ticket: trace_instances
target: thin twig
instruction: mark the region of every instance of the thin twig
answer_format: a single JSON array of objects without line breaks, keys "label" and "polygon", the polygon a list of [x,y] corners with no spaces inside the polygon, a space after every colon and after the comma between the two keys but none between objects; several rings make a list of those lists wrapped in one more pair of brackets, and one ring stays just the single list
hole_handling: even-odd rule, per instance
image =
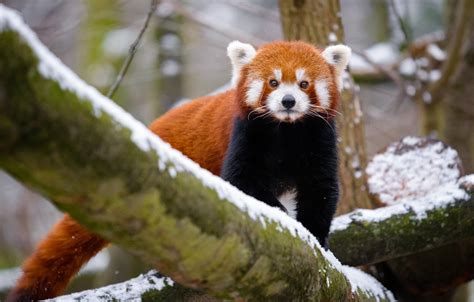
[{"label": "thin twig", "polygon": [[122,81],[124,77],[127,72],[136,52],[137,52],[139,45],[148,26],[152,16],[156,11],[158,3],[158,0],[151,0],[150,4],[150,8],[148,12],[147,16],[139,34],[134,42],[130,46],[128,55],[126,59],[122,65],[121,69],[115,81],[109,90],[107,94],[107,98],[112,98]]},{"label": "thin twig", "polygon": [[406,90],[406,86],[405,82],[398,72],[396,72],[389,67],[382,65],[377,63],[364,52],[353,50],[353,54],[354,53],[358,55],[369,64],[378,71],[383,74],[384,74],[394,82],[398,88],[397,102],[398,106],[396,106],[395,111],[397,111],[402,102],[406,99],[407,95]]},{"label": "thin twig", "polygon": [[403,19],[395,4],[394,0],[388,0],[390,6],[394,14],[397,19],[399,26],[403,34],[405,39],[406,45],[408,45],[411,43],[411,39],[412,40],[410,31]]},{"label": "thin twig", "polygon": [[396,72],[394,72],[391,68],[377,63],[364,52],[362,51],[358,51],[353,49],[352,52],[357,55],[359,56],[370,65],[378,71],[383,74],[384,74],[400,87],[403,83],[403,80],[400,75]]}]

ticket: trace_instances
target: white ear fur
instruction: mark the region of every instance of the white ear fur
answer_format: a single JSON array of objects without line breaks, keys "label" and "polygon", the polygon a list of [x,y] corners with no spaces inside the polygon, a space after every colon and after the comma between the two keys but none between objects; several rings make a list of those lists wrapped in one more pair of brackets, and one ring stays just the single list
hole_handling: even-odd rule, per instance
[{"label": "white ear fur", "polygon": [[239,80],[241,70],[243,66],[251,62],[255,56],[256,52],[255,48],[251,45],[236,40],[230,43],[227,48],[227,54],[231,61],[232,65],[232,79],[231,81],[232,87],[236,87]]},{"label": "white ear fur", "polygon": [[346,68],[350,60],[351,54],[351,48],[350,47],[340,44],[332,46],[328,46],[322,53],[323,58],[330,64],[334,66],[336,70],[336,74],[339,91],[342,89],[342,78],[343,72]]}]

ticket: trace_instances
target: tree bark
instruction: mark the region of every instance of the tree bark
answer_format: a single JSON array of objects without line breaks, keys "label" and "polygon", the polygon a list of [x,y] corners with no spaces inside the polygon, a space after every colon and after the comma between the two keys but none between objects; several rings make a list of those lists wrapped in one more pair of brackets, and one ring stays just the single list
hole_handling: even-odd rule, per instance
[{"label": "tree bark", "polygon": [[[473,58],[474,42],[474,21],[472,17],[474,13],[474,2],[469,0],[448,0],[449,9],[447,18],[449,22],[446,31],[446,59],[441,67],[441,76],[439,80],[430,84],[427,88],[432,100],[428,102],[421,99],[418,102],[421,108],[422,117],[421,121],[424,134],[437,137],[458,151],[463,163],[464,171],[471,174],[474,170],[474,135],[472,130],[474,126],[474,101],[472,97],[474,90],[474,62]],[[409,300],[431,300],[436,296],[444,295],[444,300],[448,300],[456,286],[472,279],[472,272],[460,277],[459,273],[465,271],[467,267],[473,267],[473,263],[467,263],[474,247],[474,240],[466,239],[461,241],[433,250],[390,261],[385,266],[386,274],[390,275],[397,293]],[[464,265],[460,266],[450,263],[450,259],[463,259]]]},{"label": "tree bark", "polygon": [[[245,195],[217,177],[211,175],[172,149],[112,102],[84,83],[50,54],[15,13],[0,5],[0,122],[0,166],[19,180],[37,190],[85,226],[156,267],[163,273],[182,285],[200,290],[222,299],[353,301],[392,300],[393,296],[374,279],[358,271],[356,279],[328,253],[320,249],[315,238],[288,216]],[[368,282],[375,285],[365,287]]]},{"label": "tree bark", "polygon": [[[340,115],[337,120],[338,130],[340,138],[339,149],[341,198],[338,207],[338,214],[346,213],[357,208],[372,208],[365,181],[365,167],[367,163],[365,143],[363,118],[356,86],[351,77],[347,74],[344,80],[344,88],[341,96]],[[312,1],[300,0],[280,0],[280,11],[284,36],[288,40],[303,40],[321,47],[332,44],[344,42],[344,31],[341,17],[339,0],[317,0]]]},{"label": "tree bark", "polygon": [[425,133],[434,133],[442,140],[453,147],[459,152],[466,172],[470,173],[474,172],[474,124],[474,100],[472,96],[474,92],[474,21],[472,17],[474,13],[474,2],[467,0],[455,0],[456,7],[452,9],[449,19],[451,22],[448,27],[447,32],[451,34],[447,48],[447,57],[442,67],[440,79],[432,84],[429,90],[432,96],[432,103],[422,103],[423,111],[423,128]]}]

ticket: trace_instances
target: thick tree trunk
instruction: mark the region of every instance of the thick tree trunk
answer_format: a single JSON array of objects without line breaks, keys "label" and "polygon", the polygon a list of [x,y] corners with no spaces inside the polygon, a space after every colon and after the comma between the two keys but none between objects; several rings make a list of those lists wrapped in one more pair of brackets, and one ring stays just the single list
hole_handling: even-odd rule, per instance
[{"label": "thick tree trunk", "polygon": [[393,300],[393,296],[374,279],[352,268],[344,267],[329,253],[320,249],[316,239],[304,228],[279,210],[271,208],[244,194],[217,177],[202,169],[163,142],[125,112],[79,79],[47,50],[15,13],[0,5],[0,122],[0,166],[21,181],[40,192],[87,227],[151,264],[180,284],[226,299],[340,301]]},{"label": "thick tree trunk", "polygon": [[[348,74],[344,80],[344,89],[341,95],[340,116],[338,116],[338,130],[340,138],[339,148],[341,197],[338,208],[338,213],[346,213],[356,208],[372,208],[366,187],[364,170],[367,162],[366,155],[363,118],[357,91],[352,79]],[[344,42],[344,31],[341,17],[339,0],[317,0],[312,1],[298,0],[280,0],[280,8],[284,37],[289,40],[304,40],[320,47],[324,47],[330,44],[340,43]]]}]

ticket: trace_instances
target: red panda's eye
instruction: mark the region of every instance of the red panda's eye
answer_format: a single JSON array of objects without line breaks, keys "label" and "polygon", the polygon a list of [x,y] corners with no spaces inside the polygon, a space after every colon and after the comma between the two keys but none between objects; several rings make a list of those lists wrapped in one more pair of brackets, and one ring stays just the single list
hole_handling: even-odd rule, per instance
[{"label": "red panda's eye", "polygon": [[272,79],[272,80],[269,81],[269,85],[274,88],[278,87],[279,84],[277,80]]},{"label": "red panda's eye", "polygon": [[300,88],[305,89],[307,89],[309,85],[310,84],[306,81],[301,81],[299,84]]}]

